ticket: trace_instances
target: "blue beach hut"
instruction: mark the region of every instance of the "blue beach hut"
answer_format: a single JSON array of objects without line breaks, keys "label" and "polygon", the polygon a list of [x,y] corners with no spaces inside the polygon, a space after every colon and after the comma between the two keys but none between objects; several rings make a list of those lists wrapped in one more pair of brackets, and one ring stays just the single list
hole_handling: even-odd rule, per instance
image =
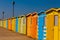
[{"label": "blue beach hut", "polygon": [[16,17],[16,32],[18,32],[18,17]]},{"label": "blue beach hut", "polygon": [[46,38],[46,26],[45,24],[46,20],[45,22],[46,16],[47,15],[43,12],[42,12],[38,14],[38,40],[45,40]]}]

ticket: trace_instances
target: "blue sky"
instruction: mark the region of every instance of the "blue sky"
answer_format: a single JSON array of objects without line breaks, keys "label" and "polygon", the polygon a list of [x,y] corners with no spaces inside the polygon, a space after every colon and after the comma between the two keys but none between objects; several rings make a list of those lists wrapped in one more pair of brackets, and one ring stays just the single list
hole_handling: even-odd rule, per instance
[{"label": "blue sky", "polygon": [[[60,0],[14,0],[15,2],[15,16],[23,15],[33,12],[38,12],[39,13],[41,11],[47,10],[51,8],[59,8],[60,6]],[[4,17],[7,18],[12,17],[12,0],[0,0],[0,20],[2,17],[2,11],[6,12],[5,13]]]}]

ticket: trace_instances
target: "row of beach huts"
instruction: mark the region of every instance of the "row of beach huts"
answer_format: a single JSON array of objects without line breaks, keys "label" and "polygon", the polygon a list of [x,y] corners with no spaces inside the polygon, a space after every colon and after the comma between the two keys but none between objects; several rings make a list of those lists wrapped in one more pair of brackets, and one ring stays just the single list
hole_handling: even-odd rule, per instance
[{"label": "row of beach huts", "polygon": [[0,27],[7,29],[11,31],[19,33],[23,35],[25,35],[34,39],[39,40],[60,40],[60,8],[52,8],[44,12],[36,13],[38,12],[29,13],[29,14],[16,17],[14,17],[6,19],[0,19]]}]

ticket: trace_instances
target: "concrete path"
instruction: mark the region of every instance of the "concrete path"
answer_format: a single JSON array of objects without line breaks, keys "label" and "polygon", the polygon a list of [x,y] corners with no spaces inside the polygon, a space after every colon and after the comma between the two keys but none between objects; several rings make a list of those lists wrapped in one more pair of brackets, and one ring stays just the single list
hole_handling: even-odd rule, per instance
[{"label": "concrete path", "polygon": [[21,34],[10,31],[3,28],[0,28],[0,40],[33,40],[35,39],[30,38],[25,35],[21,35]]}]

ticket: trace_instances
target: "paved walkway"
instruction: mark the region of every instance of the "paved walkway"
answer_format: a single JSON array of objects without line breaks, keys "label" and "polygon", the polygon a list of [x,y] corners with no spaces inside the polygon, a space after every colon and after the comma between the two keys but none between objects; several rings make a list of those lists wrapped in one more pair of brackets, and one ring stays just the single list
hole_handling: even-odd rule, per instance
[{"label": "paved walkway", "polygon": [[21,34],[10,31],[7,30],[3,28],[0,28],[0,40],[35,40],[24,35],[21,35]]}]

